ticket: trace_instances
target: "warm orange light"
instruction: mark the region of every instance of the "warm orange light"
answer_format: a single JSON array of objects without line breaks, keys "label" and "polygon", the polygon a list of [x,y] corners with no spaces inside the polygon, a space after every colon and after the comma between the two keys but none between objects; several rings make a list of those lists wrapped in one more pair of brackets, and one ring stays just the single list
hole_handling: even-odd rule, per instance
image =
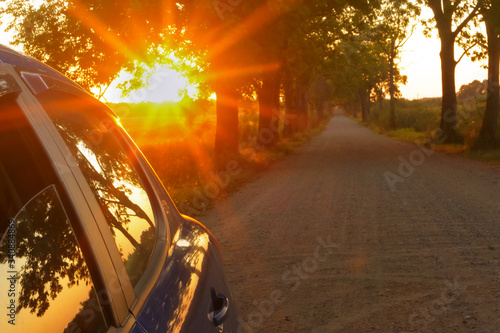
[{"label": "warm orange light", "polygon": [[229,48],[277,19],[279,17],[286,13],[296,6],[300,4],[303,0],[291,1],[289,6],[276,6],[274,10],[269,7],[276,1],[269,0],[256,10],[244,20],[235,28],[230,32],[226,34],[224,38],[219,42],[215,44],[210,53],[209,58],[214,58],[224,52]]},{"label": "warm orange light", "polygon": [[281,62],[273,62],[271,63],[261,64],[255,65],[245,66],[219,71],[215,71],[211,73],[204,76],[204,80],[212,80],[218,77],[230,78],[244,76],[258,73],[273,72],[281,68]]},{"label": "warm orange light", "polygon": [[108,30],[108,28],[89,10],[77,0],[73,0],[74,7],[69,7],[70,14],[72,15],[89,29],[95,31],[96,34],[100,36],[112,47],[117,51],[125,55],[128,59],[133,60],[138,58],[137,54],[116,34]]}]

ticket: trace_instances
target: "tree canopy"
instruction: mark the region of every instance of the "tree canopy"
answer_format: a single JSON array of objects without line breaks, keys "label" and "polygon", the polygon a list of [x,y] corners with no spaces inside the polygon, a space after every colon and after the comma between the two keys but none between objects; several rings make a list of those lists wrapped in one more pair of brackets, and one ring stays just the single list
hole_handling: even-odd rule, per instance
[{"label": "tree canopy", "polygon": [[[245,96],[258,99],[260,105],[259,136],[280,125],[279,109],[282,101],[289,119],[282,134],[274,130],[273,138],[260,144],[273,144],[280,135],[287,135],[306,126],[310,115],[322,117],[325,100],[333,100],[353,110],[360,109],[364,120],[370,118],[370,103],[388,96],[391,100],[391,123],[395,123],[395,101],[399,94],[398,86],[407,80],[398,67],[402,46],[410,36],[421,9],[426,7],[432,10],[433,18],[424,21],[426,35],[436,30],[441,42],[441,51],[443,94],[441,126],[451,141],[456,140],[457,106],[454,68],[463,55],[478,59],[487,55],[476,46],[488,47],[487,38],[473,29],[482,21],[493,22],[494,0],[420,0],[376,1],[316,0],[312,1],[290,0],[270,1],[212,0],[170,0],[126,1],[82,0],[48,0],[35,5],[21,0],[2,0],[4,6],[1,13],[13,17],[8,29],[15,31],[13,43],[23,46],[26,53],[49,64],[87,88],[100,88],[99,97],[123,69],[135,75],[121,86],[125,94],[143,86],[153,67],[159,64],[173,67],[200,85],[202,97],[215,92],[217,96],[217,112],[216,151],[221,154],[225,151],[236,152],[238,148],[238,101]],[[457,60],[454,53],[455,43],[465,51]]]}]

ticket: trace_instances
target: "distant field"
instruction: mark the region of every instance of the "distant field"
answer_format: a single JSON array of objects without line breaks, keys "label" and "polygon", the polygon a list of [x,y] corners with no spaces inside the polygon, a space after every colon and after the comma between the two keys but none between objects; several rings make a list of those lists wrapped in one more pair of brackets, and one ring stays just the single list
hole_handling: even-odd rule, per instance
[{"label": "distant field", "polygon": [[181,193],[190,188],[194,188],[202,184],[208,170],[213,170],[213,142],[215,135],[215,117],[212,104],[204,105],[205,109],[198,109],[193,112],[194,104],[167,102],[165,103],[131,103],[107,104],[118,116],[123,126],[141,149],[167,188],[174,196],[178,204],[188,200],[189,193]]},{"label": "distant field", "polygon": [[[215,164],[214,157],[215,128],[216,122],[214,102],[182,101],[178,103],[146,103],[132,104],[124,103],[107,105],[118,115],[123,126],[141,149],[176,202],[183,213],[196,214],[199,208],[193,207],[193,198],[205,188],[213,179],[218,170]],[[270,151],[261,151],[255,148],[255,155],[251,161],[243,159],[238,161],[243,171],[236,177],[232,177],[231,182],[220,191],[221,195],[236,188],[242,183],[246,182],[256,172],[264,168],[273,160],[292,150],[294,146],[308,139],[310,130],[305,133],[301,133],[290,139],[282,140]],[[258,122],[258,110],[256,102],[247,102],[240,105],[239,119],[240,125],[240,142],[251,142],[250,138],[257,136]]]},{"label": "distant field", "polygon": [[[209,106],[205,109],[193,111],[187,103],[166,102],[164,103],[139,103],[135,104],[131,103],[107,104],[119,117],[121,122],[126,130],[134,139],[139,146],[154,145],[175,141],[182,140],[195,132],[205,125],[194,122],[196,121],[203,121],[211,123],[215,120]],[[205,127],[213,127],[206,124]]]}]

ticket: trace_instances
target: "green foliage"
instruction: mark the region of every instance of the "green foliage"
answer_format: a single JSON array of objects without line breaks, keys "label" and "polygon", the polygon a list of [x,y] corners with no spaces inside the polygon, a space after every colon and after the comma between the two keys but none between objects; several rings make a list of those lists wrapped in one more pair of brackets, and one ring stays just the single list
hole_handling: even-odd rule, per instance
[{"label": "green foliage", "polygon": [[80,18],[71,14],[75,9],[70,2],[61,0],[48,0],[36,5],[31,2],[21,0],[1,1],[6,4],[0,11],[0,15],[10,15],[13,19],[6,28],[14,32],[13,45],[22,45],[25,53],[45,63],[68,76],[86,88],[105,86],[113,80],[127,60],[122,53],[107,42],[103,36],[88,28]]},{"label": "green foliage", "polygon": [[[409,130],[409,133],[414,132],[422,133],[426,134],[439,127],[440,112],[441,102],[440,98],[427,98],[429,99],[413,100],[409,100],[401,99],[397,101],[397,129],[395,130],[402,129]],[[381,128],[383,132],[391,130],[389,110],[389,101],[384,101],[381,109],[379,104],[375,104],[372,113],[372,122]]]},{"label": "green foliage", "polygon": [[457,98],[460,100],[471,99],[475,99],[479,97],[480,96],[485,96],[487,92],[488,83],[487,79],[482,82],[478,80],[475,80],[471,82],[472,83],[462,85],[459,90],[457,94]]},{"label": "green foliage", "polygon": [[460,120],[458,124],[458,130],[464,138],[464,143],[465,147],[469,148],[474,146],[479,136],[480,131],[482,123],[484,117],[486,102],[486,95],[478,96],[461,101],[458,108],[458,116]]},{"label": "green foliage", "polygon": [[373,6],[368,16],[361,11],[352,9],[344,12],[340,19],[343,36],[336,44],[334,49],[331,63],[335,98],[336,102],[349,109],[360,100],[360,91],[365,91],[365,94],[374,95],[379,99],[390,93],[392,84],[394,96],[400,95],[398,85],[406,83],[407,77],[401,74],[398,67],[401,48],[412,33],[412,22],[419,13],[419,8],[409,1],[380,1],[379,6]]},{"label": "green foliage", "polygon": [[[381,109],[380,105],[375,104],[372,114],[372,122],[370,126],[379,132],[384,133],[392,137],[411,142],[420,142],[430,138],[434,130],[439,129],[441,112],[441,98],[428,98],[417,100],[398,100],[397,105],[397,129],[391,129],[389,118],[389,101],[384,101]],[[464,100],[459,104],[457,115],[459,120],[457,124],[458,133],[465,138],[464,145],[451,149],[460,151],[473,147],[474,143],[478,138],[484,112],[486,100],[485,96],[481,96],[474,99]]]}]

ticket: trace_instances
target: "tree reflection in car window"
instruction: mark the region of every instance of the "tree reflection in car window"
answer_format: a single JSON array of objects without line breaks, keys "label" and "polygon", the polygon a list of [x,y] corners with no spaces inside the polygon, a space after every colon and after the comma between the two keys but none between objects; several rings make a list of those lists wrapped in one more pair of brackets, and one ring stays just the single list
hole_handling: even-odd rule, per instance
[{"label": "tree reflection in car window", "polygon": [[49,186],[30,200],[14,218],[9,221],[7,230],[2,230],[4,236],[0,243],[0,274],[3,278],[0,282],[0,289],[6,293],[2,307],[7,307],[7,316],[0,321],[0,332],[43,332],[49,327],[56,332],[106,332],[106,327],[87,267],[73,231],[54,186]]},{"label": "tree reflection in car window", "polygon": [[[44,332],[50,327],[52,331],[61,331],[65,329],[78,328],[83,332],[98,332],[106,329],[102,316],[102,312],[94,292],[87,267],[53,184],[58,182],[49,160],[17,102],[17,94],[8,94],[0,97],[0,301],[0,305],[4,311],[0,323],[0,332]],[[8,249],[9,240],[16,242],[16,248]],[[12,289],[10,281],[13,274],[16,280]],[[14,263],[6,261],[13,258]]]},{"label": "tree reflection in car window", "polygon": [[116,130],[116,124],[102,105],[88,98],[79,97],[56,91],[48,91],[37,96],[53,121],[87,180],[98,201],[113,235],[132,283],[136,284],[146,267],[154,246],[156,232],[150,203],[142,182],[134,167],[129,154],[122,146],[115,135],[119,135]]}]

